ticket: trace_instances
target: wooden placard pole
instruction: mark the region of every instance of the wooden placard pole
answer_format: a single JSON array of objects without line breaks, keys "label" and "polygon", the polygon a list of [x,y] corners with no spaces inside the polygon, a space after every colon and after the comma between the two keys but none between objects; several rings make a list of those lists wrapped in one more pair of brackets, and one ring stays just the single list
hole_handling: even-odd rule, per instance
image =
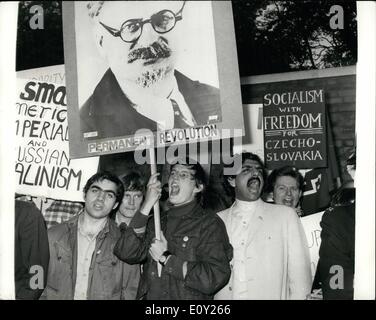
[{"label": "wooden placard pole", "polygon": [[[158,241],[159,240],[161,239],[161,235],[160,230],[161,230],[160,221],[160,210],[159,201],[157,201],[154,205],[153,210],[154,208],[154,217],[155,233],[155,237]],[[157,171],[156,161],[155,156],[155,152],[154,148],[150,148],[149,151],[149,155],[151,170],[151,175],[155,174]],[[161,264],[157,262],[158,274],[159,278],[161,276],[162,268]]]}]

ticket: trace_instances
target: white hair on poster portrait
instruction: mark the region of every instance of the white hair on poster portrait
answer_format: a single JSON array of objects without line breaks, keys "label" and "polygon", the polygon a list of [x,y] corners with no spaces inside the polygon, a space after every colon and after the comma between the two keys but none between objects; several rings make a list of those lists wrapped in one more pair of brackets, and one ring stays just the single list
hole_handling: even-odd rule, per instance
[{"label": "white hair on poster portrait", "polygon": [[[218,70],[217,61],[212,6],[211,1],[186,1],[182,15],[183,19],[178,22],[175,27],[182,36],[180,40],[178,56],[176,63],[176,69],[191,79],[219,88]],[[92,93],[101,78],[108,68],[108,63],[100,53],[95,42],[95,37],[94,26],[89,15],[89,11],[87,8],[87,1],[80,1],[75,3],[75,21],[77,65],[78,98],[80,107],[85,102]],[[112,28],[120,29],[120,25],[111,25]],[[176,1],[181,5],[184,1]],[[143,3],[152,2],[154,1],[142,1]],[[119,37],[118,41],[123,41]]]}]

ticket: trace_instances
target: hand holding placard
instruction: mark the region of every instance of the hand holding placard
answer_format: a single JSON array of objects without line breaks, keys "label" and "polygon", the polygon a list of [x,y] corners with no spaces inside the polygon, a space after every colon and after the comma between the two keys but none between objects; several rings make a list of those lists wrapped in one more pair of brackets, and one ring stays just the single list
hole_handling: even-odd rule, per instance
[{"label": "hand holding placard", "polygon": [[157,202],[159,199],[161,195],[162,190],[161,187],[161,183],[157,178],[159,174],[160,173],[155,173],[150,176],[147,186],[145,197],[145,199],[141,207],[140,212],[145,215],[148,215],[153,207]]}]

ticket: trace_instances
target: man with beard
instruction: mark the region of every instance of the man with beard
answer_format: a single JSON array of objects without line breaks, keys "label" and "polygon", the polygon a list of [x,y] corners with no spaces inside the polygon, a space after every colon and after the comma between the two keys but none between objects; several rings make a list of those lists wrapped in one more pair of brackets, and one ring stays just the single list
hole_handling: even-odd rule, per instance
[{"label": "man with beard", "polygon": [[[200,164],[190,164],[186,159],[172,166],[168,181],[169,197],[169,209],[166,213],[161,215],[161,240],[155,240],[154,219],[148,219],[148,215],[161,194],[161,185],[157,178],[157,174],[152,175],[148,184],[144,202],[132,221],[129,227],[121,223],[122,235],[115,247],[114,252],[120,259],[128,263],[143,263],[143,271],[137,295],[139,299],[154,300],[204,300],[213,299],[214,294],[228,282],[231,272],[229,263],[232,257],[232,249],[223,222],[216,214],[209,214],[203,206],[206,185],[205,173]],[[145,234],[140,234],[136,230],[146,226]],[[157,264],[162,266],[161,276],[158,275]]]},{"label": "man with beard", "polygon": [[106,172],[99,172],[92,176],[87,182],[84,188],[84,194],[85,206],[81,213],[66,222],[50,228],[48,232],[50,255],[50,262],[48,270],[47,285],[42,298],[52,300],[135,300],[140,274],[138,265],[129,265],[119,260],[113,253],[113,248],[120,236],[120,231],[115,222],[109,218],[110,212],[117,207],[123,197],[124,189],[122,183],[118,177]]},{"label": "man with beard", "polygon": [[286,206],[266,203],[260,197],[264,186],[265,174],[264,167],[259,157],[251,153],[245,153],[236,156],[241,158],[242,167],[236,175],[227,178],[229,185],[234,189],[235,203],[228,209],[218,213],[224,222],[232,245],[234,249],[234,256],[231,262],[232,274],[229,283],[216,295],[215,299],[249,299],[264,300],[305,299],[311,290],[311,270],[308,246],[305,234],[300,221],[294,210]]},{"label": "man with beard", "polygon": [[102,57],[107,61],[109,67],[92,94],[80,110],[81,130],[84,138],[104,138],[134,134],[139,129],[148,129],[152,131],[189,127],[207,124],[213,121],[218,122],[221,116],[219,94],[219,89],[191,80],[175,69],[179,47],[179,41],[185,38],[179,33],[184,11],[185,1],[90,1],[87,6],[94,25],[96,44]]}]

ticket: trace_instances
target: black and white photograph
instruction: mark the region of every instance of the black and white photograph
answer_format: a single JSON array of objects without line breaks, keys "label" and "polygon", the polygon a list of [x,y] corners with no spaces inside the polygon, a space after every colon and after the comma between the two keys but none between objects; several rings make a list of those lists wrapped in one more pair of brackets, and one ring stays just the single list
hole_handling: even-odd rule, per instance
[{"label": "black and white photograph", "polygon": [[[226,318],[240,318],[255,301],[305,300],[304,307],[311,301],[344,300],[375,300],[375,211],[376,3],[340,0],[298,1],[235,0],[225,1],[21,1],[8,4],[0,3],[0,43],[9,43],[7,61],[1,55],[0,113],[0,300],[127,300],[121,308],[142,318],[173,318],[200,317],[206,312]],[[12,32],[4,33],[4,23]]]}]

